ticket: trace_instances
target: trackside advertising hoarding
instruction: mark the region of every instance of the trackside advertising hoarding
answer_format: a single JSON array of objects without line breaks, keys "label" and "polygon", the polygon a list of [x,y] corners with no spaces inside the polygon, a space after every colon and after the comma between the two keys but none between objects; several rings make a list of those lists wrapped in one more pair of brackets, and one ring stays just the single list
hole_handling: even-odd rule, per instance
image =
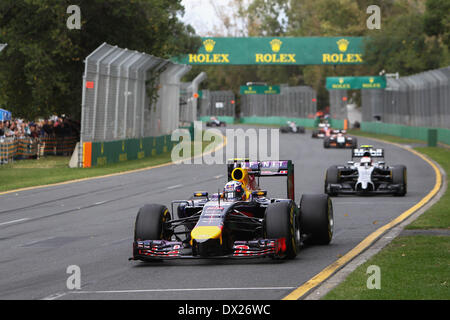
[{"label": "trackside advertising hoarding", "polygon": [[341,89],[341,90],[364,89],[382,89],[386,88],[386,78],[383,76],[363,76],[359,77],[326,77],[326,88],[332,90],[337,90]]},{"label": "trackside advertising hoarding", "polygon": [[216,37],[211,37],[207,38],[202,38],[202,45],[197,53],[191,53],[174,59],[177,63],[196,65],[315,65],[327,64],[331,65],[344,64],[363,64],[363,37],[279,37],[275,38],[263,37],[236,38],[226,37],[220,38]]}]

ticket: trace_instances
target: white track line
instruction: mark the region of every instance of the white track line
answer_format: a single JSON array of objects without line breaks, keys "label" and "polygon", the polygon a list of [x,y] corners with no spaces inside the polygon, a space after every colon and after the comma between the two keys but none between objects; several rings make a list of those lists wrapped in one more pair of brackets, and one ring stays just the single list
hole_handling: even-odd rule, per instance
[{"label": "white track line", "polygon": [[5,225],[12,224],[25,221],[30,220],[30,218],[22,218],[24,219],[20,219],[6,222],[2,223],[0,223],[0,226]]},{"label": "white track line", "polygon": [[173,189],[178,188],[184,186],[181,184],[177,185],[175,185],[173,186],[168,187],[166,188],[170,190]]},{"label": "white track line", "polygon": [[66,293],[68,292],[63,292],[65,293],[56,293],[46,297],[40,300],[56,300],[68,294]]},{"label": "white track line", "polygon": [[97,294],[120,293],[132,293],[155,292],[175,292],[198,291],[232,291],[255,290],[290,290],[296,287],[247,287],[243,288],[185,288],[163,289],[147,289],[125,290],[110,290],[88,291],[76,291],[78,290],[71,291],[68,293],[83,294]]}]

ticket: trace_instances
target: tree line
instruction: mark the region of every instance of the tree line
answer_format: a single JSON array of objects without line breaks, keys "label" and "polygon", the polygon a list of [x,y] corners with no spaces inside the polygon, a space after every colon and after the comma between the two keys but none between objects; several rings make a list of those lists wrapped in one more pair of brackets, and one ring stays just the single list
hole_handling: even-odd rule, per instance
[{"label": "tree line", "polygon": [[[184,13],[180,0],[1,0],[0,5],[0,43],[7,43],[8,47],[0,53],[0,105],[13,112],[14,116],[32,120],[38,117],[63,114],[80,119],[82,90],[82,77],[84,70],[84,59],[103,42],[165,58],[184,53],[196,51],[201,44],[200,38],[196,36],[193,28],[182,23],[178,17]],[[69,29],[66,22],[70,16],[67,12],[67,8],[72,5],[77,5],[81,10],[80,29]]]},{"label": "tree line", "polygon": [[[318,94],[318,107],[322,109],[329,104],[328,93],[325,87],[326,76],[343,76],[376,75],[383,70],[387,73],[399,72],[401,77],[432,69],[448,66],[450,62],[450,1],[446,0],[328,0],[249,0],[246,7],[241,0],[231,0],[229,10],[223,7],[221,19],[223,27],[210,33],[206,36],[300,37],[323,36],[358,36],[367,37],[364,47],[364,65],[330,66],[326,65],[304,66],[226,66],[194,67],[191,73],[192,77],[200,71],[208,71],[208,80],[203,85],[212,90],[219,90],[232,88],[235,93],[239,93],[239,86],[248,81],[263,81],[272,84],[307,85],[312,86]],[[381,12],[381,28],[369,30],[366,22],[370,15],[366,11],[369,6],[374,4],[378,5]],[[360,92],[351,92],[357,103],[360,98]],[[227,16],[226,12],[230,12],[233,16]]]}]

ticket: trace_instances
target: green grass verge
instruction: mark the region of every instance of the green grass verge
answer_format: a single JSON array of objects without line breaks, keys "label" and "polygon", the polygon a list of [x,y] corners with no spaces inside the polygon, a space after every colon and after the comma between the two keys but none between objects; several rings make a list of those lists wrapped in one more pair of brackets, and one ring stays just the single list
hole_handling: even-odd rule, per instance
[{"label": "green grass verge", "polygon": [[[450,191],[447,189],[443,196],[429,209],[411,224],[406,227],[406,229],[422,229],[445,228],[450,228]],[[450,177],[450,150],[448,149],[433,147],[422,147],[414,149],[428,156],[440,165],[446,173],[447,177]]]},{"label": "green grass verge", "polygon": [[[171,162],[171,152],[167,152],[162,154],[137,160],[133,160],[89,168],[68,168],[70,157],[62,157],[52,156],[44,157],[38,160],[19,160],[12,163],[0,166],[0,192],[8,191],[22,188],[46,185],[51,184],[92,177],[96,177],[110,174],[123,172],[155,166]],[[203,151],[208,145],[212,142],[203,142]],[[194,154],[193,144],[191,154]]]},{"label": "green grass verge", "polygon": [[[448,236],[403,236],[395,239],[385,248],[354,271],[346,280],[333,290],[328,293],[323,299],[328,300],[396,300],[442,299],[446,300],[450,299],[450,242]],[[368,277],[372,274],[366,274],[369,265],[375,265],[380,267],[381,289],[367,289]]]},{"label": "green grass verge", "polygon": [[382,134],[376,134],[368,132],[365,132],[358,129],[350,129],[346,131],[351,135],[357,135],[363,137],[371,138],[375,138],[388,141],[390,142],[404,144],[426,144],[426,142],[420,140],[408,139],[390,135]]},{"label": "green grass verge", "polygon": [[[450,237],[446,236],[418,235],[414,236],[401,236],[395,239],[381,251],[359,267],[334,289],[329,292],[323,299],[330,300],[356,299],[361,300],[392,300],[399,299],[403,300],[430,299],[450,299]],[[450,229],[450,192],[447,190],[441,199],[405,229]],[[450,149],[434,147],[417,147],[416,150],[428,156],[441,165],[448,177],[450,173]],[[379,266],[381,271],[381,289],[368,289],[366,283],[370,274],[366,274],[367,268],[371,265]],[[398,143],[413,143],[417,141],[390,136],[364,133],[359,131],[351,133],[370,138],[376,138]]]}]

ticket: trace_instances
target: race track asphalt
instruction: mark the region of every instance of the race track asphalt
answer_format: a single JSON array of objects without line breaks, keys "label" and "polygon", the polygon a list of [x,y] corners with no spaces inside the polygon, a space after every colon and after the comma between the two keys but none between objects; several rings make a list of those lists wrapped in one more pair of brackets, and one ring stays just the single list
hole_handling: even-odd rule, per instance
[{"label": "race track asphalt", "polygon": [[[275,261],[268,259],[236,260],[182,260],[148,263],[129,261],[136,213],[145,203],[160,203],[169,206],[172,199],[187,199],[196,190],[215,192],[226,184],[226,167],[222,165],[172,165],[140,172],[0,195],[0,299],[147,299],[254,300],[281,299],[346,253],[371,233],[417,203],[433,188],[435,181],[433,169],[422,159],[403,149],[390,145],[359,138],[359,144],[367,143],[385,148],[387,164],[406,164],[408,171],[408,194],[404,197],[363,197],[345,196],[334,198],[335,232],[333,242],[327,246],[313,246],[304,248],[295,260]],[[295,167],[296,201],[304,193],[322,193],[326,167],[336,164],[345,164],[350,156],[350,150],[324,149],[320,139],[314,140],[309,132],[305,134],[280,134],[280,158],[294,160]],[[284,197],[285,183],[281,178],[267,178],[260,184],[270,195]],[[69,276],[65,271],[72,264],[81,268],[81,290],[67,290],[66,283]]]}]

